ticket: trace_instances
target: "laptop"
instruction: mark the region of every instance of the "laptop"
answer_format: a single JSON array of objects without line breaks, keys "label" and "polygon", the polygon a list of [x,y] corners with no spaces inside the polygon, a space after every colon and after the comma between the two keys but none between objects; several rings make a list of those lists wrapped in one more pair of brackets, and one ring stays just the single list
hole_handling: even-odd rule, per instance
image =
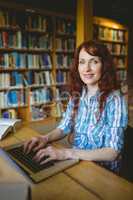
[{"label": "laptop", "polygon": [[10,198],[10,200],[16,200],[14,199],[18,200],[16,199],[23,200],[31,200],[31,192],[30,188],[26,183],[16,182],[2,182],[4,183],[0,183],[0,196],[1,200],[9,200],[9,196]]},{"label": "laptop", "polygon": [[[41,165],[39,163],[32,159],[34,157],[35,153],[35,152],[32,151],[28,154],[24,154],[23,149],[23,143],[19,143],[17,144],[8,146],[3,149],[10,158],[22,169],[25,173],[34,183],[38,183],[49,177],[58,173],[68,168],[69,167],[74,165],[80,161],[78,160],[67,160],[59,161],[53,160]],[[47,156],[43,158],[44,160],[48,157]]]}]

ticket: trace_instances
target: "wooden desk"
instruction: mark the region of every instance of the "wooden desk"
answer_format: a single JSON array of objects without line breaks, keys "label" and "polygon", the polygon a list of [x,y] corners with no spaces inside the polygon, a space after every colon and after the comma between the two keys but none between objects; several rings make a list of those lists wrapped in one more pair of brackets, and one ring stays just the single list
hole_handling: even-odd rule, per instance
[{"label": "wooden desk", "polygon": [[28,185],[26,186],[31,186],[32,192],[32,200],[64,200],[68,199],[79,200],[88,200],[86,199],[93,200],[98,200],[98,198],[94,195],[85,189],[70,178],[66,175],[64,173],[60,173],[47,179],[44,181],[38,184],[31,184],[31,182],[28,182],[26,178],[22,175],[14,170],[14,168],[8,165],[7,164],[5,159],[0,158],[0,186],[3,182],[3,184],[11,184],[24,183]]},{"label": "wooden desk", "polygon": [[33,137],[39,136],[38,135],[38,133],[32,129],[27,126],[23,126],[25,127],[21,127],[18,131],[17,129],[17,132],[13,133],[11,133],[4,138],[4,139],[0,141],[0,147],[5,147],[10,145],[15,144],[21,141],[24,141]]},{"label": "wooden desk", "polygon": [[6,138],[1,141],[0,142],[0,147],[3,147],[14,144],[18,142],[18,139],[15,138],[13,133],[7,136],[6,137]]},{"label": "wooden desk", "polygon": [[109,171],[104,169],[105,168],[100,167],[92,162],[81,161],[80,164],[77,165],[65,171],[65,172],[68,176],[72,178],[86,188],[96,194],[101,198],[99,199],[112,200],[133,200],[133,184],[118,176]]},{"label": "wooden desk", "polygon": [[[30,184],[32,191],[32,200],[70,200],[119,200],[133,200],[133,184],[117,176],[105,169],[98,166],[92,162],[83,161],[74,166],[47,179],[39,184],[35,184],[31,183],[23,176],[24,181]],[[0,142],[0,146],[6,146],[20,141],[25,140],[38,135],[38,133],[30,128],[26,127],[23,127],[13,135],[6,138]],[[1,172],[1,165],[0,170]]]}]

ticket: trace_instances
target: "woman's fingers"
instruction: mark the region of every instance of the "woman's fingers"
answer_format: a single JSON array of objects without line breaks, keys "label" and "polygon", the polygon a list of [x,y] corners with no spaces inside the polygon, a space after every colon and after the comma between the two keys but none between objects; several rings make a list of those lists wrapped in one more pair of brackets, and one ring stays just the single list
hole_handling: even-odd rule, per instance
[{"label": "woman's fingers", "polygon": [[24,146],[24,152],[28,154],[37,143],[38,142],[37,138],[32,138],[32,139],[25,143]]},{"label": "woman's fingers", "polygon": [[39,142],[37,146],[34,146],[36,147],[32,150],[37,151],[42,148],[47,144],[47,140],[44,140],[46,139],[41,137],[43,136],[39,136],[38,138]]},{"label": "woman's fingers", "polygon": [[38,162],[46,155],[46,149],[42,149],[40,150],[39,150],[33,158],[35,160]]},{"label": "woman's fingers", "polygon": [[52,147],[48,146],[50,147],[48,147],[44,149],[40,149],[36,154],[33,159],[37,161],[38,162],[39,162],[44,158],[42,157],[48,156],[51,160],[56,159],[56,157]]},{"label": "woman's fingers", "polygon": [[66,152],[62,150],[64,149],[58,149],[54,147],[50,146],[49,146],[46,148],[40,149],[36,154],[33,159],[38,162],[40,162],[40,164],[43,164],[49,161],[54,160],[62,160],[66,159],[65,153]]},{"label": "woman's fingers", "polygon": [[35,151],[35,152],[42,148],[43,146],[44,148],[44,144],[43,143],[39,143],[38,145],[34,147],[33,151]]},{"label": "woman's fingers", "polygon": [[34,137],[30,140],[26,142],[25,142],[23,147],[24,153],[28,153],[27,154],[32,150],[36,152],[37,151],[42,148],[46,145],[48,141],[47,137],[37,136],[39,137]]},{"label": "woman's fingers", "polygon": [[26,153],[29,145],[31,141],[31,140],[27,141],[26,141],[23,146],[23,150],[25,154]]},{"label": "woman's fingers", "polygon": [[48,158],[40,162],[40,165],[42,165],[48,162],[53,160],[53,158],[49,157]]}]

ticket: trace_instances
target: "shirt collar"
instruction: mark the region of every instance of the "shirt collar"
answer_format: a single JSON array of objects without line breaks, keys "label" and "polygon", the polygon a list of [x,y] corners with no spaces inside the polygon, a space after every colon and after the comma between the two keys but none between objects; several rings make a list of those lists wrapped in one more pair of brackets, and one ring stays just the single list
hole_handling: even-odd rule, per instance
[{"label": "shirt collar", "polygon": [[[83,88],[81,98],[83,100],[87,98],[88,96],[87,97],[87,92],[86,88]],[[101,94],[100,90],[96,90],[98,91],[94,94],[96,95],[91,96],[90,99],[98,99]]]}]

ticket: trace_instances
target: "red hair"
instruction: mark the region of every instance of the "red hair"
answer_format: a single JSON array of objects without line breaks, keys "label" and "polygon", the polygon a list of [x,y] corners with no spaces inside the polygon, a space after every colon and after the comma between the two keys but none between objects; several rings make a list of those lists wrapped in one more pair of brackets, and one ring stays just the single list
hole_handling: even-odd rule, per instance
[{"label": "red hair", "polygon": [[116,77],[116,68],[114,65],[112,57],[107,47],[103,44],[99,42],[95,41],[87,41],[85,42],[84,42],[76,49],[74,57],[74,61],[72,66],[70,70],[70,92],[71,96],[75,103],[75,110],[77,110],[78,106],[79,98],[74,98],[78,95],[77,94],[81,95],[82,89],[84,86],[86,89],[86,86],[82,81],[80,78],[78,70],[79,58],[79,54],[81,50],[82,49],[83,49],[89,54],[93,56],[99,56],[102,62],[102,69],[101,78],[98,83],[99,89],[101,94],[100,97],[99,101],[100,109],[100,113],[101,113],[103,109],[106,102],[106,99],[107,97],[111,92],[120,88]]}]

